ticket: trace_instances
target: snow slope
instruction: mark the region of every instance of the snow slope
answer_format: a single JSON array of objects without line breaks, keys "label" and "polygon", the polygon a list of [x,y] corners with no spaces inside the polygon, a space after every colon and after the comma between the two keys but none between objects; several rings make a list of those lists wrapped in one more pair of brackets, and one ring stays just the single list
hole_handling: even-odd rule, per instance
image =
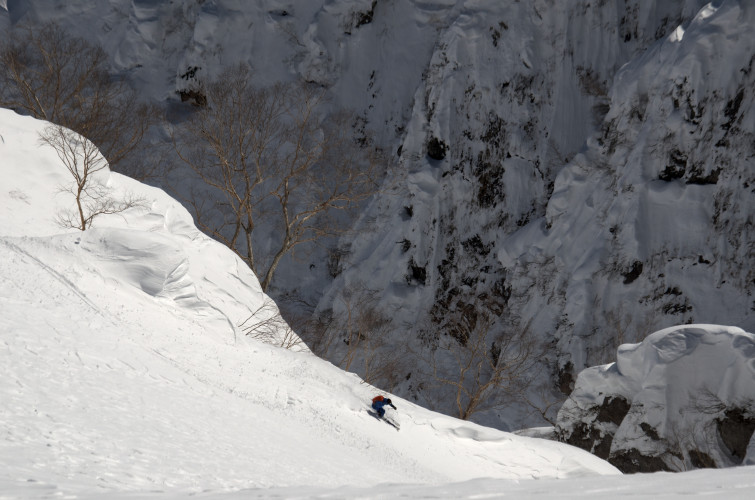
[{"label": "snow slope", "polygon": [[85,232],[59,229],[52,220],[57,210],[71,206],[73,198],[59,189],[68,183],[67,173],[50,147],[38,145],[38,135],[45,123],[0,109],[0,175],[4,179],[0,196],[0,364],[3,371],[0,380],[0,495],[39,496],[86,493],[99,496],[123,492],[167,491],[177,494],[273,487],[328,487],[390,483],[440,484],[477,478],[561,478],[617,473],[612,466],[581,450],[557,443],[516,436],[436,414],[396,397],[401,433],[367,414],[366,406],[376,390],[306,351],[294,352],[249,339],[237,326],[265,300],[256,279],[231,252],[195,229],[187,212],[163,192],[114,173],[104,172],[102,178],[116,198],[128,192],[147,198],[150,207],[95,219],[93,227]]},{"label": "snow slope", "polygon": [[[338,315],[345,294],[364,286],[377,292],[382,312],[394,320],[386,345],[388,355],[420,336],[445,332],[444,317],[467,306],[459,297],[485,297],[487,307],[501,313],[494,333],[516,334],[527,327],[552,347],[541,370],[543,387],[569,390],[581,368],[607,362],[620,343],[638,341],[657,329],[690,322],[731,324],[753,332],[753,188],[752,147],[755,128],[752,57],[755,45],[753,3],[747,0],[569,1],[400,0],[388,2],[366,0],[158,1],[37,0],[0,4],[0,30],[15,24],[56,21],[73,33],[102,45],[111,57],[114,71],[134,84],[144,98],[163,103],[176,102],[176,93],[216,74],[225,65],[248,61],[259,84],[303,78],[331,89],[334,105],[353,108],[359,126],[375,131],[377,140],[398,166],[386,181],[385,192],[365,209],[349,238],[338,243],[341,273],[334,281],[320,253],[287,261],[270,293],[317,305],[314,312]],[[534,423],[530,409],[513,405],[474,417],[504,429]],[[395,391],[422,401],[436,397],[416,389],[431,385],[414,365],[403,368]],[[337,349],[327,355],[336,363],[345,356]]]}]

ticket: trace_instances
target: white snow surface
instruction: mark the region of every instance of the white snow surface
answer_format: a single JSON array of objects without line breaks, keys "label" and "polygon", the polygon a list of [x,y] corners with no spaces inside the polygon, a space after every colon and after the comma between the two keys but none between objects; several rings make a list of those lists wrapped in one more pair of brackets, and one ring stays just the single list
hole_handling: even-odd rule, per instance
[{"label": "white snow surface", "polygon": [[558,443],[513,435],[433,413],[394,396],[401,433],[366,413],[375,389],[306,351],[294,352],[249,339],[236,327],[265,300],[256,279],[228,249],[198,232],[185,209],[163,192],[115,173],[102,173],[115,198],[127,192],[147,198],[150,207],[97,218],[89,231],[63,230],[54,223],[55,212],[73,205],[72,195],[60,191],[70,180],[53,151],[37,141],[45,123],[0,109],[0,175],[4,179],[0,196],[0,423],[0,497],[93,496],[161,491],[176,495],[210,491],[216,493],[252,488],[289,488],[410,483],[436,485],[482,478],[508,479],[559,478],[618,474],[611,465],[581,450]]}]

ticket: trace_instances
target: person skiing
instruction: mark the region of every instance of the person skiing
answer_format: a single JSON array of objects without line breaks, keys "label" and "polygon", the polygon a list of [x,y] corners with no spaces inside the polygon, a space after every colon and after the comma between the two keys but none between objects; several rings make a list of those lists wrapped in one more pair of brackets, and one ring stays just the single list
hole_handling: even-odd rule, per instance
[{"label": "person skiing", "polygon": [[376,410],[378,414],[381,419],[385,414],[385,410],[383,407],[386,405],[391,406],[394,410],[398,409],[392,403],[391,399],[385,398],[381,395],[374,397],[372,403],[372,408]]}]

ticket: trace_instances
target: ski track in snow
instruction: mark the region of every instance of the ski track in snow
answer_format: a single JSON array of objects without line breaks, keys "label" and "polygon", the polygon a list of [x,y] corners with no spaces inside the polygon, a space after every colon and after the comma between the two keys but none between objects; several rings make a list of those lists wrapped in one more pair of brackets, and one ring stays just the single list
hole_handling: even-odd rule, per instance
[{"label": "ski track in snow", "polygon": [[85,295],[68,279],[62,274],[35,257],[30,253],[24,250],[15,244],[6,239],[7,240],[0,240],[0,244],[2,244],[22,258],[32,260],[40,267],[49,273],[54,279],[62,284],[79,297],[84,304],[92,309],[91,313],[100,314],[100,312],[96,305],[87,299]]}]

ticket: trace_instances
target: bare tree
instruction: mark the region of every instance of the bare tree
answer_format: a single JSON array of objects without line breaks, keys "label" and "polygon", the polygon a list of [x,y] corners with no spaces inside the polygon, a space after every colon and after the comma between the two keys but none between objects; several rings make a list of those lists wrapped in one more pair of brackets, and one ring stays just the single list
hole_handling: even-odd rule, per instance
[{"label": "bare tree", "polygon": [[366,382],[390,391],[406,373],[407,351],[400,344],[400,340],[388,342],[389,333],[393,327],[391,319],[378,309],[377,302],[378,291],[368,288],[362,283],[356,283],[344,289],[341,296],[342,314],[340,320],[330,325],[332,330],[343,333],[343,345],[338,346],[343,353],[338,364],[341,368],[359,373]]},{"label": "bare tree", "polygon": [[63,189],[75,196],[76,210],[60,212],[56,218],[59,225],[84,231],[92,225],[94,219],[100,215],[121,213],[131,208],[144,206],[144,199],[131,196],[121,200],[113,199],[111,190],[96,174],[107,169],[108,164],[93,143],[78,133],[59,125],[49,125],[40,135],[41,143],[52,147],[74,181],[72,187]]},{"label": "bare tree", "polygon": [[379,291],[366,287],[364,283],[358,282],[345,286],[337,302],[337,312],[332,309],[320,311],[315,315],[299,323],[297,330],[313,353],[323,358],[328,359],[341,368],[359,374],[365,382],[391,392],[407,375],[410,353],[406,344],[410,339],[390,339],[389,333],[394,327],[392,318],[379,310],[378,299]]},{"label": "bare tree", "polygon": [[[205,191],[194,193],[187,202],[193,207],[198,226],[213,237],[224,243],[242,258],[257,275],[264,291],[268,289],[281,259],[298,246],[335,233],[338,226],[331,217],[333,213],[350,209],[374,193],[377,185],[375,179],[378,164],[371,150],[357,147],[346,114],[323,116],[321,108],[325,100],[325,90],[306,84],[292,86],[276,85],[270,88],[255,88],[250,84],[251,75],[247,66],[239,65],[226,70],[215,80],[205,85],[207,104],[199,108],[175,138],[174,144],[178,155],[204,183]],[[256,255],[254,235],[261,225],[278,236],[261,257]]]},{"label": "bare tree", "polygon": [[532,381],[532,371],[539,359],[536,341],[529,330],[528,326],[516,332],[504,332],[496,323],[496,316],[480,302],[464,303],[460,299],[445,326],[446,335],[439,338],[437,346],[432,349],[429,365],[432,371],[432,379],[442,387],[451,388],[458,417],[467,421],[477,412],[499,408],[523,399]]},{"label": "bare tree", "polygon": [[325,359],[334,359],[331,355],[337,337],[336,333],[332,327],[334,323],[333,312],[332,308],[327,310],[318,312],[318,314],[310,316],[301,315],[295,319],[299,331],[303,340],[315,355]]},{"label": "bare tree", "polygon": [[115,81],[109,74],[108,58],[103,50],[83,39],[69,36],[58,25],[50,23],[40,27],[19,27],[12,30],[11,35],[0,47],[0,105],[71,129],[90,139],[101,151],[112,168],[141,179],[155,175],[156,162],[136,161],[135,156],[144,145],[144,138],[149,128],[158,123],[160,115],[154,106],[138,102],[135,92],[122,81]]},{"label": "bare tree", "polygon": [[567,398],[564,394],[555,389],[549,384],[544,384],[536,388],[532,387],[525,393],[522,393],[522,401],[531,408],[531,413],[538,415],[542,420],[555,428],[557,424],[557,413]]}]

